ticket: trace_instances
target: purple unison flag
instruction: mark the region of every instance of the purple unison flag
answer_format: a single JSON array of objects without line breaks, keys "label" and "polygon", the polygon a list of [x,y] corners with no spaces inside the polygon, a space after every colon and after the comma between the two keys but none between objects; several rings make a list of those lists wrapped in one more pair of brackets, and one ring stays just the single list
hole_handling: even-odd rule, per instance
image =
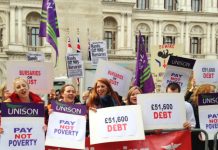
[{"label": "purple unison flag", "polygon": [[47,38],[47,42],[55,49],[56,53],[56,65],[57,63],[57,59],[59,54],[58,53],[58,48],[57,37],[59,37],[59,32],[57,16],[56,11],[55,4],[54,0],[43,0],[42,7],[41,19],[40,26],[39,36],[41,37],[45,37]]},{"label": "purple unison flag", "polygon": [[147,56],[145,50],[145,43],[143,37],[139,31],[139,35],[137,43],[138,43],[137,51],[137,55],[135,77],[135,85],[139,86],[142,89],[143,93],[150,93],[154,91],[155,87],[151,72],[150,66],[148,62]]}]

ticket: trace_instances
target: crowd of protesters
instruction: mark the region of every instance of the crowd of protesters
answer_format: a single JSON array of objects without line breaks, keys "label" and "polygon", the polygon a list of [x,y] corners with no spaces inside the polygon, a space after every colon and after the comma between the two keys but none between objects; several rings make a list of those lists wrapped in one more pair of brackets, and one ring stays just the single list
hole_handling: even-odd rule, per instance
[{"label": "crowd of protesters", "polygon": [[[84,92],[82,96],[80,101],[77,94],[76,89],[73,85],[69,84],[64,85],[59,91],[55,91],[53,88],[48,95],[48,105],[46,106],[45,123],[47,124],[49,114],[52,112],[50,101],[54,100],[67,103],[73,104],[77,104],[86,105],[88,110],[97,111],[97,109],[102,108],[117,106],[124,105],[137,105],[137,94],[143,94],[142,90],[139,87],[135,86],[130,87],[126,98],[121,97],[116,91],[114,91],[108,79],[100,78],[95,82],[94,87]],[[184,97],[184,100],[186,112],[186,121],[183,125],[185,129],[200,128],[199,122],[198,107],[198,95],[204,93],[213,93],[216,89],[216,85],[206,84],[200,85],[196,88],[195,82],[193,78],[190,83],[191,85]],[[31,102],[36,103],[43,103],[43,100],[36,94],[30,91],[29,90],[29,85],[25,79],[21,78],[16,78],[13,83],[14,92],[10,93],[7,89],[6,85],[4,83],[0,90],[1,98],[1,102],[20,102],[27,103]],[[200,133],[192,133],[192,150],[199,150],[204,149],[204,142],[201,140]],[[166,93],[179,93],[181,90],[179,84],[173,82],[169,84],[166,88]],[[88,124],[89,118],[87,115],[87,137],[89,134],[89,126]],[[209,143],[209,149],[212,149],[213,145],[212,140]],[[4,134],[4,129],[0,127],[0,134]]]}]

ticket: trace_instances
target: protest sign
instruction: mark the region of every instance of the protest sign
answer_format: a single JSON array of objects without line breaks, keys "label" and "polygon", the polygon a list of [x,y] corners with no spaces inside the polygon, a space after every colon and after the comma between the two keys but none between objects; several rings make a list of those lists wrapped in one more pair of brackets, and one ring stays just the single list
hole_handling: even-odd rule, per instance
[{"label": "protest sign", "polygon": [[49,118],[48,129],[46,138],[45,145],[50,146],[60,147],[71,148],[84,149],[85,147],[85,141],[86,121],[86,116],[85,118],[86,112],[86,106],[82,105],[76,105],[64,103],[62,102],[52,101],[52,108],[54,112],[50,114]]},{"label": "protest sign", "polygon": [[208,83],[213,84],[217,84],[218,82],[218,60],[197,60],[195,65],[194,68],[194,74],[195,80],[197,85]]},{"label": "protest sign", "polygon": [[89,111],[90,131],[90,143],[93,144],[110,142],[119,141],[141,140],[145,139],[144,138],[144,133],[142,119],[140,106],[134,105],[136,106],[127,106],[111,107],[98,109],[96,113],[92,111]]},{"label": "protest sign", "polygon": [[122,96],[126,96],[128,92],[132,77],[132,72],[120,66],[110,62],[102,60],[99,60],[99,62],[96,71],[95,80],[92,81],[96,81],[99,78],[107,78],[110,82],[112,86],[114,91],[116,91]]},{"label": "protest sign", "polygon": [[14,150],[23,150],[44,149],[44,139],[45,133],[43,129],[44,123],[44,104],[22,103],[2,103],[2,128],[4,129],[4,133],[1,136],[0,141],[0,145],[1,149]]},{"label": "protest sign", "polygon": [[71,53],[66,55],[66,60],[67,74],[68,78],[73,77],[77,78],[78,77],[84,77],[84,62],[83,64],[81,53]]},{"label": "protest sign", "polygon": [[49,93],[53,86],[53,72],[52,68],[53,68],[52,64],[47,62],[37,62],[17,61],[9,61],[6,63],[7,71],[7,88],[11,91],[13,91],[13,81],[15,78],[20,77],[26,79],[27,81],[30,86],[30,90],[38,94],[45,94]]},{"label": "protest sign", "polygon": [[108,60],[107,52],[106,41],[91,41],[90,44],[91,60],[93,65],[97,65],[99,60],[99,59]]},{"label": "protest sign", "polygon": [[194,59],[190,59],[181,57],[174,56],[170,56],[169,60],[168,61],[167,67],[163,78],[161,89],[162,92],[165,92],[166,90],[167,85],[172,82],[175,82],[179,84],[181,88],[181,92],[185,92],[187,89],[188,82],[190,77],[191,76],[193,67],[194,67],[195,61]]},{"label": "protest sign", "polygon": [[[206,94],[200,94],[198,98],[199,112],[199,114],[200,128],[204,130],[208,133],[209,139],[209,140],[213,140],[214,138],[214,136],[218,129],[218,93],[208,93]],[[203,133],[202,136],[204,140],[205,138],[204,134]]]},{"label": "protest sign", "polygon": [[141,94],[137,95],[137,103],[141,106],[142,110],[144,129],[145,130],[162,129],[179,128],[183,128],[183,124],[186,120],[185,104],[184,99],[184,95],[180,93],[153,93],[151,94]]},{"label": "protest sign", "polygon": [[36,51],[38,52],[34,51],[28,51],[27,55],[26,53],[27,59],[29,61],[34,61],[43,62],[45,59],[45,54],[42,52]]},{"label": "protest sign", "polygon": [[[151,51],[151,57],[150,62],[152,74],[153,73],[155,74],[154,78],[155,76],[160,77],[164,77],[162,76],[165,71],[166,67],[167,67],[167,63],[170,56],[181,56],[183,53],[183,48],[182,44],[165,44],[161,45],[152,45],[151,48],[150,53]],[[162,81],[162,78],[161,79]]]}]

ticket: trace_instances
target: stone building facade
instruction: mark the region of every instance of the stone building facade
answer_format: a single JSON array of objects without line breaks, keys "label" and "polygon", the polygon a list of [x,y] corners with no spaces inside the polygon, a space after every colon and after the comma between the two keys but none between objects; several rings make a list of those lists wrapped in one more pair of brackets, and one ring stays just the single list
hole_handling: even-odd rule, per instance
[{"label": "stone building facade", "polygon": [[[106,40],[108,49],[109,60],[116,62],[133,70],[135,65],[136,45],[136,39],[139,29],[147,40],[148,46],[155,45],[159,45],[164,43],[179,44],[183,44],[183,53],[185,57],[194,58],[200,58],[217,59],[218,49],[218,4],[217,0],[78,0],[55,0],[60,31],[60,37],[58,40],[58,46],[60,54],[59,58],[58,67],[54,68],[55,76],[62,76],[66,74],[65,61],[65,57],[67,46],[67,37],[71,38],[73,49],[76,49],[77,37],[80,38],[81,51],[85,62],[86,70],[86,78],[91,77],[94,73],[95,69],[88,60],[88,40]],[[42,0],[0,0],[0,83],[6,80],[6,68],[5,63],[10,60],[25,60],[27,51],[41,51],[45,53],[46,61],[50,61],[54,62],[54,51],[44,39],[38,37]],[[85,80],[81,83],[83,88],[87,85]]]}]

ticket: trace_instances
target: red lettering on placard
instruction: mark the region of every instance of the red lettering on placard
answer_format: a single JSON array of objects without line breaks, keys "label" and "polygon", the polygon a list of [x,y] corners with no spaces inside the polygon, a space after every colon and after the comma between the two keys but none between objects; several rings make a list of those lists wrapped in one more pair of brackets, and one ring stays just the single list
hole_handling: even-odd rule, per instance
[{"label": "red lettering on placard", "polygon": [[168,112],[154,112],[153,115],[154,119],[166,119],[171,118],[171,116],[172,112],[170,111],[166,111]]},{"label": "red lettering on placard", "polygon": [[119,124],[107,125],[107,130],[108,132],[117,131],[125,131],[126,129],[127,124],[125,123],[121,124]]},{"label": "red lettering on placard", "polygon": [[203,73],[203,78],[214,78],[214,73]]}]

